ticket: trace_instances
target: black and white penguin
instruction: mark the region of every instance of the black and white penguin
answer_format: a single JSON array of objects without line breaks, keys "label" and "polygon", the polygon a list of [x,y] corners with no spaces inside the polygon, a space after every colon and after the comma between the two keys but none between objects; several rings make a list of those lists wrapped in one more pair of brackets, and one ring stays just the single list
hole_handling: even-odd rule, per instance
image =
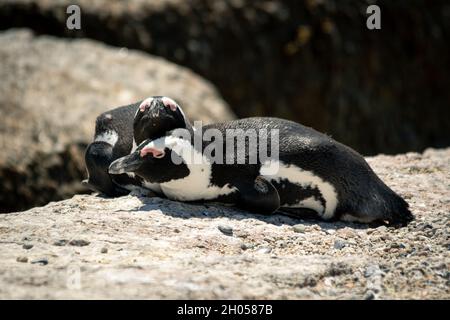
[{"label": "black and white penguin", "polygon": [[173,129],[180,128],[193,128],[179,104],[170,98],[162,96],[153,96],[155,97],[150,97],[141,102],[138,109],[136,110],[133,122],[133,133],[136,145],[147,139],[154,139],[162,136]]},{"label": "black and white penguin", "polygon": [[[255,117],[204,126],[202,130],[190,131],[191,138],[181,138],[177,130],[166,136],[153,140],[146,140],[140,144],[134,152],[113,162],[108,171],[113,174],[134,173],[150,183],[158,183],[163,194],[170,199],[185,201],[211,201],[235,204],[250,211],[269,214],[279,210],[301,217],[314,215],[325,220],[338,220],[362,222],[385,221],[395,224],[405,224],[413,218],[406,202],[382,182],[369,166],[362,156],[352,149],[315,130],[291,121],[274,118],[259,118]],[[211,129],[220,132],[225,139],[221,142],[225,151],[230,143],[237,153],[244,151],[236,149],[235,136],[230,138],[227,134],[228,129],[257,130],[279,130],[279,153],[277,159],[260,161],[259,150],[262,146],[261,136],[257,137],[257,154],[249,148],[250,139],[246,139],[245,148],[245,163],[227,163],[225,158],[231,155],[224,153],[221,165],[211,152],[218,144],[205,134]],[[257,163],[252,164],[248,161],[254,155]],[[272,143],[270,134],[264,147]],[[201,161],[192,161],[193,155]],[[194,142],[201,140],[201,146]]]},{"label": "black and white penguin", "polygon": [[131,173],[116,175],[108,174],[108,167],[115,160],[130,153],[136,147],[136,143],[140,143],[146,139],[153,139],[163,136],[168,131],[178,128],[186,128],[191,126],[180,106],[170,98],[162,96],[154,96],[130,105],[119,107],[99,115],[96,120],[95,135],[94,140],[87,148],[85,154],[85,160],[88,173],[88,179],[83,181],[84,185],[95,191],[111,196],[116,196],[126,194],[136,186],[142,186],[142,179]]}]

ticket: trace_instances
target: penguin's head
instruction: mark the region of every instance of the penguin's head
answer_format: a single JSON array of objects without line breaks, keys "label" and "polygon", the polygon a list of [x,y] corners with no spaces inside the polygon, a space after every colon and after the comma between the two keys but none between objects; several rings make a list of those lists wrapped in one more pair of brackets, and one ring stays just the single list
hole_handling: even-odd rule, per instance
[{"label": "penguin's head", "polygon": [[164,96],[154,96],[146,99],[141,103],[134,118],[133,128],[134,130],[134,137],[137,144],[139,144],[145,140],[158,138],[166,134],[167,132],[177,128],[187,128],[190,124],[179,104],[172,99]]},{"label": "penguin's head", "polygon": [[183,155],[186,150],[186,146],[191,144],[189,141],[171,136],[166,136],[153,140],[148,139],[144,141],[137,147],[135,151],[128,155],[114,161],[109,167],[109,174],[134,173],[151,183],[162,183],[183,178],[189,175],[190,171]]}]

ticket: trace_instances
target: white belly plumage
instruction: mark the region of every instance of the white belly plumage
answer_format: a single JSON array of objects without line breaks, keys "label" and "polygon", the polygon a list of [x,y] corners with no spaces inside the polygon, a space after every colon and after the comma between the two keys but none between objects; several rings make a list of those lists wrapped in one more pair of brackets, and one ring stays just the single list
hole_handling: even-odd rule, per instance
[{"label": "white belly plumage", "polygon": [[236,189],[227,185],[220,187],[211,185],[211,164],[204,159],[203,163],[199,164],[189,164],[188,166],[190,171],[189,175],[181,179],[173,180],[160,184],[161,190],[167,197],[171,199],[184,201],[207,200],[215,199],[223,195],[227,195],[235,191]]},{"label": "white belly plumage", "polygon": [[105,131],[96,136],[94,139],[95,142],[105,142],[113,146],[117,143],[119,137],[117,132],[113,130],[108,130],[106,131]]},{"label": "white belly plumage", "polygon": [[325,219],[329,219],[333,217],[336,208],[338,203],[338,198],[335,189],[332,185],[310,171],[304,170],[294,165],[284,163],[280,161],[265,162],[261,167],[260,174],[268,180],[279,182],[285,179],[291,183],[296,184],[302,187],[310,187],[317,188],[325,201],[325,206],[323,206],[321,202],[312,197],[302,200],[295,204],[287,205],[280,204],[282,207],[299,208],[308,208],[314,210]]},{"label": "white belly plumage", "polygon": [[211,185],[212,172],[212,168],[211,164],[207,158],[204,156],[199,164],[190,164],[186,162],[190,172],[189,175],[181,179],[171,180],[171,181],[160,184],[161,191],[169,198],[175,200],[185,201],[208,200],[215,199],[221,196],[230,194],[237,189],[228,185],[228,184],[222,187]]}]

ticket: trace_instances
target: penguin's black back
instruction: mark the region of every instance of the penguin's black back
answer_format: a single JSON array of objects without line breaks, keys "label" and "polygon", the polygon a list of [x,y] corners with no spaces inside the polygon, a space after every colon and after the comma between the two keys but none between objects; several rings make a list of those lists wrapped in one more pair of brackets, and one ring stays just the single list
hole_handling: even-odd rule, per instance
[{"label": "penguin's black back", "polygon": [[[406,202],[382,182],[380,178],[376,175],[362,156],[354,150],[313,129],[289,120],[267,117],[254,117],[203,126],[203,132],[211,128],[218,129],[225,137],[226,129],[241,129],[245,131],[249,129],[267,129],[269,133],[271,129],[279,129],[279,158],[283,163],[292,164],[304,170],[312,172],[323,180],[332,184],[336,190],[338,197],[338,205],[335,212],[335,218],[348,213],[358,216],[362,220],[386,220],[397,223],[404,224],[413,219]],[[220,185],[226,182],[229,178],[220,170],[216,170],[215,181]],[[255,166],[249,166],[253,174],[259,170],[260,163]],[[240,170],[241,166],[235,164],[235,169]],[[268,141],[270,142],[270,133]]]},{"label": "penguin's black back", "polygon": [[[121,175],[113,178],[109,175],[108,170],[109,165],[115,160],[130,153],[133,146],[133,120],[140,103],[141,102],[119,107],[101,114],[97,117],[96,121],[94,141],[87,148],[85,154],[85,161],[89,176],[88,180],[83,183],[94,191],[100,192],[109,196],[115,196],[125,194],[127,191],[118,186],[118,180],[123,184],[133,184],[140,185],[127,175]],[[106,133],[112,132],[117,135],[117,142],[113,145],[105,141],[98,141],[99,138]]]},{"label": "penguin's black back", "polygon": [[118,133],[118,140],[114,147],[114,156],[116,159],[122,156],[129,154],[132,148],[133,142],[133,123],[134,117],[141,102],[119,107],[103,113],[98,116],[96,120],[95,137],[100,136],[104,131],[112,130]]}]

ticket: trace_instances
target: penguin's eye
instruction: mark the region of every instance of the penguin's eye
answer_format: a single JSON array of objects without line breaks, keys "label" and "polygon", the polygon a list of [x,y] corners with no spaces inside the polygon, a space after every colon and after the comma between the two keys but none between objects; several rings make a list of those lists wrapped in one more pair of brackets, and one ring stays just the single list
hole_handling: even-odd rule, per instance
[{"label": "penguin's eye", "polygon": [[165,152],[163,151],[157,154],[152,155],[156,158],[163,158],[165,154]]},{"label": "penguin's eye", "polygon": [[165,154],[165,151],[163,150],[159,150],[155,148],[149,147],[145,147],[140,151],[140,155],[142,158],[148,155],[150,155],[155,158],[163,158]]}]

